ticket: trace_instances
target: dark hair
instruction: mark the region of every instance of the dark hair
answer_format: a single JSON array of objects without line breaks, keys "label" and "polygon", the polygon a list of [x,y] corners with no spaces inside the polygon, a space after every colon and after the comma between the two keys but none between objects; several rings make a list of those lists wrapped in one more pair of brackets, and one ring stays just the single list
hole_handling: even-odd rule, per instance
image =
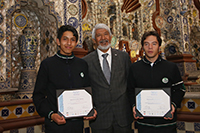
[{"label": "dark hair", "polygon": [[57,37],[59,40],[60,41],[62,36],[64,32],[69,31],[71,31],[73,34],[74,37],[75,35],[76,39],[76,43],[78,40],[78,33],[76,29],[72,26],[68,25],[64,25],[60,27],[57,32]]},{"label": "dark hair", "polygon": [[142,37],[141,42],[142,47],[144,45],[144,41],[147,37],[152,35],[153,36],[157,37],[157,41],[159,42],[159,46],[161,46],[162,40],[160,37],[160,36],[157,31],[147,31],[149,32],[145,32]]}]

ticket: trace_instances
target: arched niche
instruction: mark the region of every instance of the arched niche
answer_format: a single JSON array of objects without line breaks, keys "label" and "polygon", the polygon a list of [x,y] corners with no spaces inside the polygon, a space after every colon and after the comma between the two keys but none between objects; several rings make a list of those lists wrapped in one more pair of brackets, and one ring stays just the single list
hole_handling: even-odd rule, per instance
[{"label": "arched niche", "polygon": [[16,20],[16,16],[23,15],[27,18],[28,25],[34,29],[35,33],[35,35],[38,39],[38,51],[36,61],[36,69],[38,70],[41,61],[47,57],[48,57],[56,53],[57,49],[56,40],[55,41],[56,37],[57,28],[62,24],[61,19],[61,18],[58,14],[53,8],[53,2],[49,2],[48,0],[45,1],[41,0],[16,0],[14,5],[9,8],[8,9],[6,13],[7,20],[6,25],[6,73],[4,76],[4,81],[0,83],[0,84],[5,87],[3,89],[15,88],[19,88],[20,75],[22,67],[21,57],[19,52],[18,41],[19,37],[22,33],[23,28],[24,29],[20,23],[16,24],[15,22]]}]

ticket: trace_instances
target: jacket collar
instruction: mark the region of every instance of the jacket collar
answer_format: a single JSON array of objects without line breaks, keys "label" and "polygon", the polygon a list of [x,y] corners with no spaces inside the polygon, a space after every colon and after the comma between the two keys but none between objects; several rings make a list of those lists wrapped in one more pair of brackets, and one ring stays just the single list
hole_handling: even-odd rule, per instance
[{"label": "jacket collar", "polygon": [[56,55],[60,58],[65,59],[73,59],[74,57],[74,55],[72,51],[72,55],[68,56],[66,55],[62,55],[59,50]]},{"label": "jacket collar", "polygon": [[[144,56],[144,58],[142,59],[144,63],[149,64],[153,63],[151,62]],[[157,59],[154,63],[155,64],[156,64],[162,60],[162,57],[159,55]]]}]

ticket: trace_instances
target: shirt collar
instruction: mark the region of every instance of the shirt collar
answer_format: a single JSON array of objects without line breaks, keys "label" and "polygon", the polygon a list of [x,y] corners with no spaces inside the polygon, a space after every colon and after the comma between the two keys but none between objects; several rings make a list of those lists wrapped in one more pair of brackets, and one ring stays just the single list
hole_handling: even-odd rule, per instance
[{"label": "shirt collar", "polygon": [[59,50],[56,55],[60,58],[65,59],[73,59],[74,57],[74,53],[72,52],[73,53],[69,56],[65,55],[63,55],[59,52],[61,51]]},{"label": "shirt collar", "polygon": [[[99,56],[103,56],[101,55],[106,54],[97,48],[97,52]],[[106,53],[108,53],[108,57],[110,55],[111,57],[111,49],[110,47]]]}]

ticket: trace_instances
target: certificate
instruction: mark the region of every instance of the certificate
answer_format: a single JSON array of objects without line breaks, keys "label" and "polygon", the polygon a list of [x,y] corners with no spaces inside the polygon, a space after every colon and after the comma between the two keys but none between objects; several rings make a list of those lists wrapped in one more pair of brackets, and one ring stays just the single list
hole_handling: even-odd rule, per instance
[{"label": "certificate", "polygon": [[170,88],[154,89],[148,89],[136,88],[136,116],[143,117],[171,117],[171,99],[170,97],[171,93]]},{"label": "certificate", "polygon": [[87,87],[82,89],[66,90],[57,90],[57,95],[58,109],[58,113],[66,118],[78,117],[89,116],[93,115],[93,108],[91,92],[91,87]]}]

